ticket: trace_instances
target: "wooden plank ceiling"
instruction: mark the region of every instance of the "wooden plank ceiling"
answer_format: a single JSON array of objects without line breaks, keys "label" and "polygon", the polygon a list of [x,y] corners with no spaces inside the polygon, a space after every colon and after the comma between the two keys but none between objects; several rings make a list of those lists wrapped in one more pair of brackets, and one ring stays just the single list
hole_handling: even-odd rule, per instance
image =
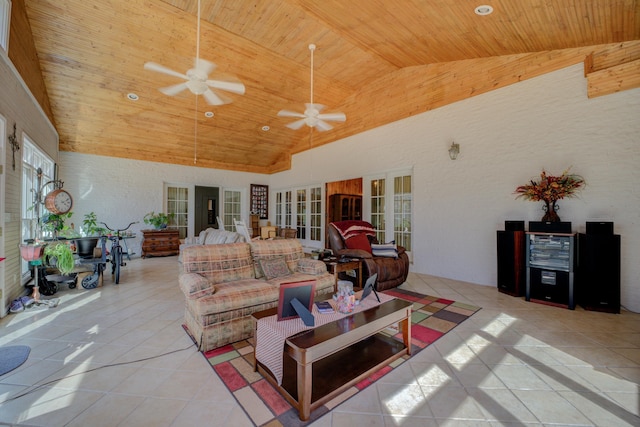
[{"label": "wooden plank ceiling", "polygon": [[[60,135],[60,150],[270,174],[289,168],[292,154],[562,67],[598,57],[610,57],[611,51],[631,52],[624,63],[640,59],[640,0],[400,0],[201,0],[200,57],[216,63],[218,67],[209,78],[233,75],[247,86],[245,95],[228,95],[234,102],[213,108],[187,90],[170,98],[157,89],[179,83],[181,79],[143,69],[144,62],[153,61],[184,74],[191,67],[196,54],[197,0],[24,0],[54,123]],[[284,126],[294,119],[276,117],[281,108],[301,112],[310,96],[310,43],[316,43],[314,101],[327,106],[325,112],[344,111],[348,121],[335,124],[333,130],[322,132],[306,127],[295,131]],[[633,75],[637,82],[638,67],[636,62],[606,76]],[[486,2],[495,9],[489,16],[478,16],[473,9]],[[135,103],[125,96],[132,92],[140,97]],[[205,118],[204,111],[213,111],[214,118]]]}]

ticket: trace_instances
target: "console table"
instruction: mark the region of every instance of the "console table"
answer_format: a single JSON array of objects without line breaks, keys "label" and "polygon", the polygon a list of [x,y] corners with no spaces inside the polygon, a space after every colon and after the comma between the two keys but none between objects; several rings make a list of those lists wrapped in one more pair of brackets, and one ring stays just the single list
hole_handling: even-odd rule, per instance
[{"label": "console table", "polygon": [[165,229],[161,230],[142,230],[143,237],[142,244],[142,258],[153,256],[167,256],[178,255],[180,242],[179,237],[179,231],[176,229]]}]

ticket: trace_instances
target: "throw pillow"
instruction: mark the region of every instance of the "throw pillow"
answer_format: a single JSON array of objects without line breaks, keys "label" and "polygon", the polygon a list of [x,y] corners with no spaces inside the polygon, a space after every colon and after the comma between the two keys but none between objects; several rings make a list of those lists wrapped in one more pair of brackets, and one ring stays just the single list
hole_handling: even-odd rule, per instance
[{"label": "throw pillow", "polygon": [[397,247],[394,241],[384,244],[371,244],[372,252],[372,256],[398,258],[398,252]]},{"label": "throw pillow", "polygon": [[372,254],[372,247],[368,239],[366,234],[358,234],[348,238],[345,242],[347,248],[352,249],[359,249],[364,250]]},{"label": "throw pillow", "polygon": [[282,277],[290,275],[291,273],[284,258],[280,257],[281,258],[267,259],[261,259],[258,261],[259,265],[263,272],[267,280],[270,280],[278,277]]}]

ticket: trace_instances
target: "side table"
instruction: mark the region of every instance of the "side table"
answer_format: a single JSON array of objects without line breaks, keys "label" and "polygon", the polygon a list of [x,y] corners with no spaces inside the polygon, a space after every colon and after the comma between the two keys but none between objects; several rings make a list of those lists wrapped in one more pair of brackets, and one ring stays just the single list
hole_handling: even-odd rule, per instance
[{"label": "side table", "polygon": [[358,287],[362,289],[362,260],[356,258],[352,258],[347,262],[338,262],[336,258],[323,259],[328,272],[334,275],[334,292],[337,292],[337,285],[339,278],[339,273],[348,271],[353,270],[357,270],[357,279]]}]

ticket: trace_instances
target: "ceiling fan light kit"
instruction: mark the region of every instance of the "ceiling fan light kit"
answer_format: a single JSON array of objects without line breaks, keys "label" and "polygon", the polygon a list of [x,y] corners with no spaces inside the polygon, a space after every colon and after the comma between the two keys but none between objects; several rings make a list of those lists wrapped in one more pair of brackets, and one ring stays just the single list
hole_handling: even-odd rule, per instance
[{"label": "ceiling fan light kit", "polygon": [[319,104],[314,104],[313,99],[314,69],[313,59],[316,46],[315,44],[310,44],[309,49],[311,52],[311,68],[310,91],[310,103],[306,103],[304,113],[300,113],[287,110],[282,110],[278,112],[278,117],[293,117],[301,119],[285,125],[289,128],[295,130],[299,129],[305,124],[309,127],[318,129],[320,131],[326,131],[334,128],[326,121],[333,121],[342,122],[346,121],[346,115],[340,112],[332,113],[320,113],[326,106]]},{"label": "ceiling fan light kit", "polygon": [[196,56],[193,68],[189,69],[185,74],[180,73],[162,65],[152,62],[145,62],[144,69],[161,73],[185,80],[185,81],[177,84],[159,89],[159,91],[168,96],[174,96],[187,89],[196,96],[201,94],[210,105],[222,105],[232,102],[231,99],[216,93],[212,89],[231,92],[237,94],[243,95],[245,92],[245,87],[241,82],[209,79],[208,76],[216,67],[214,63],[200,58],[199,53],[200,31],[200,0],[198,0],[197,27],[196,52]]}]

